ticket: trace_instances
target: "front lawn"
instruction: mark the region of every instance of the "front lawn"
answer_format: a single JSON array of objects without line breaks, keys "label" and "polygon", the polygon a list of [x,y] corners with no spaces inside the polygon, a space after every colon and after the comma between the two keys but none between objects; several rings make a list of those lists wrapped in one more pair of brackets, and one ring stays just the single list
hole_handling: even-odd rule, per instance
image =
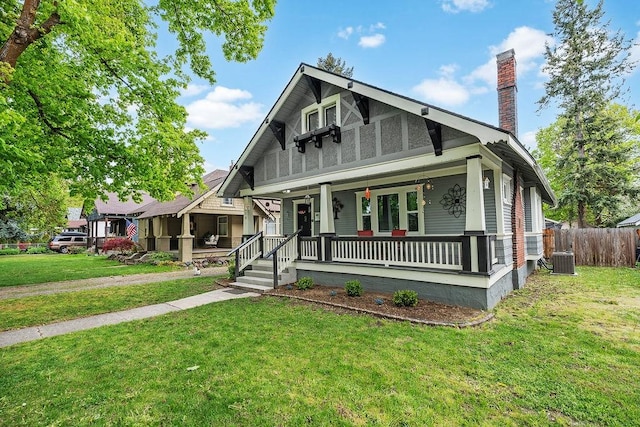
[{"label": "front lawn", "polygon": [[168,266],[156,266],[147,264],[125,265],[117,261],[108,259],[104,256],[88,256],[84,254],[71,255],[67,254],[35,254],[30,255],[0,256],[0,287],[34,284],[119,275],[170,271],[176,268]]},{"label": "front lawn", "polygon": [[210,291],[219,287],[214,284],[214,277],[195,277],[194,278],[173,280],[156,283],[116,286],[107,288],[79,291],[49,295],[34,296],[15,299],[0,300],[0,331],[52,323],[76,318],[128,309],[148,305],[166,302]]},{"label": "front lawn", "polygon": [[149,319],[51,338],[0,349],[0,426],[73,425],[290,426],[310,425],[453,426],[637,425],[640,418],[640,270],[579,267],[577,277],[536,274],[523,290],[515,292],[498,306],[494,320],[477,328],[426,327],[357,315],[339,314],[311,306],[273,297],[231,300]]}]

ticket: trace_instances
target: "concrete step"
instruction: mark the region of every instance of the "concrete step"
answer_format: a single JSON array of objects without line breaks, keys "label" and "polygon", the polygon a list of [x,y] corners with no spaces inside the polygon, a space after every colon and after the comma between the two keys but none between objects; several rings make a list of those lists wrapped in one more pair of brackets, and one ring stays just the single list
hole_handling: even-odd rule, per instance
[{"label": "concrete step", "polygon": [[241,281],[242,277],[239,277],[236,282],[229,283],[227,286],[235,288],[249,291],[263,293],[272,290],[273,286],[271,282],[268,285],[264,284],[246,283],[248,282]]},{"label": "concrete step", "polygon": [[273,280],[269,278],[255,277],[245,275],[236,278],[236,282],[244,283],[253,285],[266,286],[273,287]]},{"label": "concrete step", "polygon": [[247,277],[255,277],[267,279],[272,280],[273,278],[273,271],[261,270],[249,269],[251,270],[245,270],[244,272],[244,276]]}]

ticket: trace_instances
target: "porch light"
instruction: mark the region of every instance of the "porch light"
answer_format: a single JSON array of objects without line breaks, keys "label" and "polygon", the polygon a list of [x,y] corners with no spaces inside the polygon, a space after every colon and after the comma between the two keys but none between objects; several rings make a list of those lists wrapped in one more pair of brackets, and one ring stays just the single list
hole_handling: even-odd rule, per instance
[{"label": "porch light", "polygon": [[370,200],[371,194],[371,192],[368,186],[365,190],[364,195],[367,200]]},{"label": "porch light", "polygon": [[425,185],[425,189],[428,191],[429,191],[433,190],[434,186],[429,178],[426,181]]},{"label": "porch light", "polygon": [[311,198],[309,194],[307,194],[306,196],[305,194],[304,200],[307,205],[308,203],[309,205]]},{"label": "porch light", "polygon": [[486,175],[483,181],[485,191],[486,190],[490,189],[490,180]]}]

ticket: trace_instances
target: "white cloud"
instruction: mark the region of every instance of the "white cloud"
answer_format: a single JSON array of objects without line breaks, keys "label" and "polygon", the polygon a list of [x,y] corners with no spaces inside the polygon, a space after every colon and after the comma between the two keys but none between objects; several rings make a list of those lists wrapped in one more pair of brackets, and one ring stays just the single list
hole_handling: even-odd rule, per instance
[{"label": "white cloud", "polygon": [[426,100],[438,105],[454,106],[458,106],[467,102],[470,96],[470,90],[455,80],[454,75],[459,66],[453,64],[441,66],[440,71],[441,77],[437,79],[426,79],[412,88],[413,91]]},{"label": "white cloud", "polygon": [[545,50],[545,43],[553,44],[553,38],[542,31],[529,27],[524,26],[514,29],[499,45],[489,46],[490,58],[486,63],[473,70],[469,75],[465,77],[465,81],[470,84],[477,81],[481,81],[494,88],[497,80],[496,71],[496,55],[510,49],[514,49],[517,66],[517,74],[522,75],[531,70],[536,69],[540,70],[543,61],[543,57]]},{"label": "white cloud", "polygon": [[241,102],[245,100],[251,99],[252,95],[247,91],[239,89],[232,89],[221,86],[216,86],[214,90],[208,93],[204,99],[199,99],[187,105],[186,109],[188,113],[188,122],[190,126],[208,129],[221,129],[238,127],[245,123],[255,122],[261,119],[264,115],[262,105],[254,102]]},{"label": "white cloud", "polygon": [[362,36],[359,41],[358,45],[364,48],[374,48],[378,47],[384,43],[387,38],[382,34],[378,33],[370,36]]},{"label": "white cloud", "polygon": [[386,29],[386,25],[385,24],[381,22],[377,22],[377,23],[370,26],[369,29],[370,32],[374,32],[378,30],[385,29]]},{"label": "white cloud", "polygon": [[529,151],[533,151],[537,146],[536,135],[536,131],[529,131],[519,136],[519,140]]},{"label": "white cloud", "polygon": [[210,86],[206,85],[189,84],[185,90],[184,88],[181,92],[181,96],[188,97],[195,96],[200,94],[204,92],[210,88]]},{"label": "white cloud", "polygon": [[337,34],[337,36],[346,40],[353,34],[354,30],[354,28],[350,26],[343,29],[340,29]]},{"label": "white cloud", "polygon": [[490,6],[488,0],[443,0],[442,4],[442,8],[445,12],[452,13],[457,13],[463,11],[473,12],[475,13],[480,12]]}]

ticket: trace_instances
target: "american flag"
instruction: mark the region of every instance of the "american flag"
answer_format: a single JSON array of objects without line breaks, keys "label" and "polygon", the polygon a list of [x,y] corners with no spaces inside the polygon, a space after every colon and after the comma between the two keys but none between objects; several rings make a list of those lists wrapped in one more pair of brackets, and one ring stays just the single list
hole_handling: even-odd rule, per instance
[{"label": "american flag", "polygon": [[132,240],[133,238],[137,233],[137,227],[135,223],[126,219],[126,233],[128,238]]}]

